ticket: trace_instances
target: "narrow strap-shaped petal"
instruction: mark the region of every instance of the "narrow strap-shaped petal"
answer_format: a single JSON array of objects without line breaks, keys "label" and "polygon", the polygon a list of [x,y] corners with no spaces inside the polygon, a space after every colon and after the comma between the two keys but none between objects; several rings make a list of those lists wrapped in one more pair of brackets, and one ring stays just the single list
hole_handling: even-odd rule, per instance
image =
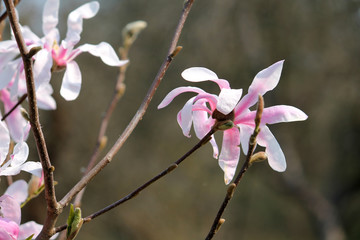
[{"label": "narrow strap-shaped petal", "polygon": [[66,48],[73,46],[77,43],[78,43],[80,39],[80,35],[83,29],[83,19],[88,19],[94,17],[97,13],[99,9],[99,3],[95,1],[88,3],[81,6],[70,13],[68,17],[67,26],[68,28],[66,37],[64,41],[66,42]]},{"label": "narrow strap-shaped petal", "polygon": [[82,79],[80,70],[76,62],[72,61],[67,64],[67,65],[65,73],[63,79],[60,91],[61,96],[66,100],[69,101],[75,100],[78,96],[80,92]]},{"label": "narrow strap-shaped petal", "polygon": [[[215,122],[215,119],[208,117],[208,115],[207,111],[193,111],[193,120],[195,133],[198,138],[201,139],[210,131]],[[213,157],[217,159],[219,152],[218,147],[215,140],[214,135],[213,135],[210,141],[211,144],[213,148]],[[201,104],[205,105],[205,101]]]},{"label": "narrow strap-shaped petal", "polygon": [[241,124],[238,125],[238,126],[240,129],[240,140],[242,148],[244,154],[247,155],[248,151],[249,140],[254,130],[254,126],[245,125]]},{"label": "narrow strap-shaped petal", "polygon": [[39,177],[41,177],[42,169],[41,163],[39,162],[28,161],[21,165],[21,170],[26,172],[30,173]]},{"label": "narrow strap-shaped petal", "polygon": [[29,148],[26,142],[20,142],[15,145],[14,150],[11,156],[12,158],[11,165],[14,166],[20,165],[24,163],[27,159],[29,154]]},{"label": "narrow strap-shaped petal", "polygon": [[[110,66],[121,66],[129,62],[127,61],[129,60],[119,60],[118,56],[114,50],[111,46],[111,45],[105,42],[100,43],[96,45],[88,44],[81,45],[76,49],[81,51],[79,52],[88,52],[94,56],[99,57],[100,57],[102,61],[106,64]],[[68,59],[71,60],[73,59]]]},{"label": "narrow strap-shaped petal", "polygon": [[267,156],[268,160],[268,162],[271,168],[276,171],[281,172],[285,171],[286,167],[286,162],[284,154],[279,144],[274,136],[271,132],[268,127],[264,126],[262,126],[259,134],[257,138],[257,140],[258,144],[265,147],[266,148],[265,152]]},{"label": "narrow strap-shaped petal", "polygon": [[184,106],[180,111],[178,115],[178,123],[180,126],[182,130],[184,135],[187,137],[191,137],[190,134],[190,132],[192,124],[192,112],[193,102],[195,98],[196,97],[193,97],[186,102]]},{"label": "narrow strap-shaped petal", "polygon": [[[292,106],[284,105],[275,105],[277,106],[267,107],[269,108],[264,108],[261,120],[261,124],[272,124],[284,122],[302,121],[307,119],[308,117],[304,112],[297,108]],[[251,111],[251,112],[247,114],[241,118],[241,122],[247,124],[253,123],[256,113],[256,111]]]},{"label": "narrow strap-shaped petal", "polygon": [[241,97],[242,93],[242,89],[222,89],[219,95],[219,97],[217,103],[216,109],[222,113],[226,115],[233,111],[235,107],[239,101]]},{"label": "narrow strap-shaped petal", "polygon": [[258,95],[264,95],[268,91],[274,89],[279,82],[284,61],[282,60],[259,72],[255,77],[253,81],[248,90],[248,94],[243,97],[237,106],[235,111],[235,115],[239,115],[246,109],[252,106],[256,103],[258,99]]},{"label": "narrow strap-shaped petal", "polygon": [[[20,110],[20,106],[18,106],[6,119],[7,126],[11,137],[15,142],[20,142],[26,139],[28,135],[28,133],[30,129],[30,125],[22,116]],[[16,101],[12,101],[10,98],[10,94],[7,90],[2,90],[1,92],[0,99],[3,101],[4,105],[5,112],[9,112],[16,103]]]},{"label": "narrow strap-shaped petal", "polygon": [[42,25],[44,35],[47,35],[52,29],[56,28],[56,27],[58,23],[58,18],[59,4],[59,0],[47,0],[44,6],[43,14],[42,19],[43,23],[43,27]]},{"label": "narrow strap-shaped petal", "polygon": [[44,49],[41,49],[36,55],[33,70],[35,82],[35,87],[37,91],[38,89],[42,84],[49,83],[51,76],[51,68],[53,64],[51,53]]},{"label": "narrow strap-shaped petal", "polygon": [[191,86],[187,87],[180,87],[176,88],[169,92],[158,106],[158,110],[159,109],[163,108],[170,104],[175,97],[182,93],[187,92],[204,93],[205,93],[205,91],[199,88],[195,87],[190,87]]},{"label": "narrow strap-shaped petal", "polygon": [[232,129],[225,130],[224,133],[223,139],[222,146],[219,158],[219,165],[222,169],[224,172],[224,178],[225,184],[229,184],[232,179],[233,179],[239,159],[240,155],[240,147],[239,149],[240,141],[240,134],[238,129],[236,128],[230,128]]},{"label": "narrow strap-shaped petal", "polygon": [[51,96],[53,92],[53,89],[50,83],[45,83],[41,85],[36,92],[37,96],[37,100],[38,106],[40,109],[48,110],[52,110],[56,109],[56,103],[55,99]]},{"label": "narrow strap-shaped petal", "polygon": [[230,86],[228,81],[223,79],[219,79],[217,75],[212,71],[206,68],[202,67],[193,67],[185,70],[181,73],[182,77],[186,80],[192,82],[212,81],[218,84],[221,90],[223,88],[230,89]]},{"label": "narrow strap-shaped petal", "polygon": [[19,204],[20,204],[25,201],[28,195],[28,185],[26,181],[22,180],[18,180],[14,182],[7,188],[7,189],[4,194],[12,196],[18,203]]},{"label": "narrow strap-shaped petal", "polygon": [[10,141],[10,137],[9,132],[4,122],[2,120],[0,123],[0,166],[2,165],[4,160],[5,160],[8,153]]}]

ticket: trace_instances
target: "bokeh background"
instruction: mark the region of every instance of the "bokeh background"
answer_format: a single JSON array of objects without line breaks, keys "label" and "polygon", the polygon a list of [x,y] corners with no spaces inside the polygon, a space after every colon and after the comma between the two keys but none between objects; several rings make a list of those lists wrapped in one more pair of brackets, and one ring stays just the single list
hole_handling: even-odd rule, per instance
[{"label": "bokeh background", "polygon": [[[214,239],[332,239],[360,239],[360,164],[359,153],[360,121],[360,0],[261,0],[249,1],[227,0],[195,0],[179,42],[183,49],[175,59],[162,82],[144,118],[110,165],[88,186],[83,202],[82,211],[85,216],[119,199],[165,168],[197,143],[196,137],[186,138],[177,124],[176,115],[191,94],[183,94],[165,109],[157,110],[157,106],[166,94],[175,87],[190,85],[179,76],[184,69],[194,66],[203,66],[213,70],[222,78],[229,80],[232,87],[247,89],[256,73],[281,59],[286,59],[279,85],[264,96],[266,106],[282,104],[294,105],[309,115],[308,121],[269,126],[287,157],[288,168],[285,173],[274,172],[266,162],[253,165],[243,179],[224,215],[226,222]],[[77,239],[169,240],[204,239],[207,234],[227,188],[223,181],[223,174],[212,154],[212,148],[207,145],[195,153],[175,171],[143,192],[139,196],[82,227]],[[131,62],[126,75],[126,91],[111,120],[108,132],[108,150],[127,125],[141,103],[166,54],[182,8],[183,0],[101,0],[98,16],[85,21],[80,44],[107,41],[116,49],[122,45],[121,30],[129,22],[142,19],[148,23],[131,50],[129,57]],[[51,158],[55,167],[56,189],[59,200],[79,180],[94,148],[101,118],[113,92],[118,70],[103,64],[101,60],[88,54],[83,54],[76,58],[83,75],[83,84],[79,99],[68,103],[58,95],[63,73],[54,73],[52,80],[57,106],[56,111],[41,111],[40,115]],[[44,1],[23,0],[18,7],[21,24],[30,26],[41,37],[41,14]],[[23,208],[23,222],[34,218],[40,224],[46,214],[42,195]],[[66,19],[71,10],[88,1],[61,0],[59,28],[63,39],[66,33]],[[193,84],[217,94],[217,86],[212,83]],[[31,160],[37,160],[36,150],[30,135]],[[57,225],[64,225],[66,216],[62,216]],[[216,134],[217,142],[221,144],[221,134]],[[22,174],[22,178],[29,179],[29,174]],[[245,158],[242,153],[240,164]]]}]

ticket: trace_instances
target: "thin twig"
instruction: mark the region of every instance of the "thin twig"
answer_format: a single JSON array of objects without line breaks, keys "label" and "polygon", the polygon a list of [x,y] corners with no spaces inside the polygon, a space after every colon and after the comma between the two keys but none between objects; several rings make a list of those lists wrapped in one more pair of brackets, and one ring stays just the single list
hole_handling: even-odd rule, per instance
[{"label": "thin twig", "polygon": [[[4,21],[8,15],[7,11],[5,11],[0,17],[0,22]],[[20,1],[22,0],[14,0],[13,2],[15,7],[16,6],[20,3]]]},{"label": "thin twig", "polygon": [[[175,169],[187,158],[198,149],[205,144],[210,140],[212,135],[217,131],[217,127],[213,127],[197,144],[180,158],[176,161],[171,164],[171,165],[154,177],[133,191],[124,197],[104,208],[84,218],[83,217],[84,223],[85,223],[89,222],[95,218],[105,213],[118,206],[135,197],[142,191],[148,187],[152,184],[171,172]],[[56,230],[58,232],[63,230],[66,229],[67,225],[62,225],[64,226],[57,227]]]},{"label": "thin twig", "polygon": [[59,212],[59,206],[56,200],[53,174],[54,168],[51,164],[42,130],[40,124],[36,96],[31,56],[28,50],[21,32],[19,23],[16,17],[15,7],[12,0],[4,0],[9,18],[10,24],[12,29],[23,61],[26,80],[29,108],[29,112],[31,128],[34,135],[38,153],[42,166],[44,174],[45,192],[45,196],[47,204],[47,217],[42,230],[37,239],[48,239],[53,233],[54,226]]},{"label": "thin twig", "polygon": [[255,128],[253,133],[250,138],[248,151],[246,159],[240,171],[232,184],[228,188],[227,192],[214,220],[210,230],[206,238],[208,240],[212,239],[219,229],[221,225],[225,220],[221,218],[226,208],[234,193],[237,186],[247,170],[250,166],[250,160],[253,154],[254,150],[256,146],[256,138],[260,130],[259,126],[260,126],[261,117],[264,106],[263,100],[262,96],[259,96],[259,100],[255,120]]},{"label": "thin twig", "polygon": [[4,115],[1,119],[1,121],[4,121],[18,106],[27,98],[28,94],[26,93],[19,98],[17,103],[5,114]]},{"label": "thin twig", "polygon": [[150,88],[141,105],[136,113],[122,134],[113,146],[102,160],[85,176],[65,195],[59,203],[63,206],[67,206],[74,196],[80,192],[106,165],[110,163],[116,153],[118,152],[137,125],[144,115],[150,103],[152,98],[156,91],[168,68],[176,54],[179,50],[179,47],[176,47],[182,30],[194,0],[188,0],[185,4],[178,24],[167,55],[156,76]]}]

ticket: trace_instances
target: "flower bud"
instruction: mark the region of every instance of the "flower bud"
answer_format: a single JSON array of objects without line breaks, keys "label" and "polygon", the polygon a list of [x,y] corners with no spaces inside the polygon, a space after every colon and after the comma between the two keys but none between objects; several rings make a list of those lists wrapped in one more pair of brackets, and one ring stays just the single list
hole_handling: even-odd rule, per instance
[{"label": "flower bud", "polygon": [[28,194],[29,198],[32,198],[36,196],[43,190],[44,186],[44,179],[43,172],[41,178],[33,174],[28,184]]},{"label": "flower bud", "polygon": [[68,227],[67,228],[67,240],[71,240],[75,239],[75,238],[82,226],[83,222],[83,220],[81,216],[81,209],[77,207],[74,211],[74,207],[71,203],[69,216],[67,222]]},{"label": "flower bud", "polygon": [[251,158],[249,163],[251,164],[255,162],[259,162],[267,160],[267,156],[265,152],[261,151],[262,152],[258,152],[254,154],[253,155]]},{"label": "flower bud", "polygon": [[123,37],[124,45],[125,48],[129,48],[133,43],[136,39],[140,32],[147,27],[147,23],[144,21],[139,20],[139,21],[132,22],[127,24],[124,28],[122,32]]}]

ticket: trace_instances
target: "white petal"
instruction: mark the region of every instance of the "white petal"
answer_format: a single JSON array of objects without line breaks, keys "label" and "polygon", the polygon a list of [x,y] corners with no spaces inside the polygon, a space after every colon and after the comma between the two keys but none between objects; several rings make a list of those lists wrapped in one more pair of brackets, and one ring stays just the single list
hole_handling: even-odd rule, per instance
[{"label": "white petal", "polygon": [[262,126],[261,130],[257,138],[257,141],[259,145],[266,147],[265,153],[266,153],[270,167],[274,170],[280,172],[282,172],[286,170],[286,162],[284,154],[279,144],[267,126]]},{"label": "white petal", "polygon": [[0,123],[0,166],[1,166],[7,155],[9,150],[10,138],[9,132],[4,122],[2,120]]},{"label": "white petal", "polygon": [[17,166],[22,164],[27,160],[29,153],[29,148],[26,142],[20,142],[15,145],[14,150],[12,154],[13,160],[12,158],[11,165],[13,166]]},{"label": "white petal", "polygon": [[218,79],[218,76],[212,71],[206,68],[202,67],[193,67],[185,70],[181,73],[181,75],[185,80],[193,82],[198,82],[210,80],[214,80]]},{"label": "white petal", "polygon": [[180,94],[186,92],[192,92],[199,93],[204,93],[206,92],[201,89],[196,87],[192,87],[188,86],[190,87],[180,87],[176,88],[169,92],[158,106],[158,109],[164,108],[165,107],[172,102],[173,99]]},{"label": "white petal", "polygon": [[61,96],[66,100],[69,101],[75,100],[78,96],[80,92],[82,79],[81,78],[81,73],[79,68],[76,62],[72,61],[67,63],[66,69],[60,91]]},{"label": "white petal", "polygon": [[30,221],[20,225],[19,233],[18,238],[19,239],[26,239],[30,236],[34,234],[33,238],[31,239],[35,239],[38,234],[39,234],[42,229],[43,226],[33,221]]},{"label": "white petal", "polygon": [[41,49],[36,55],[36,56],[33,69],[36,91],[42,84],[47,83],[49,83],[51,76],[51,68],[53,64],[52,56],[51,55],[46,49]]},{"label": "white petal", "polygon": [[56,109],[56,104],[55,99],[51,96],[53,92],[53,89],[51,85],[52,84],[46,83],[40,86],[36,93],[37,94],[37,98],[38,106],[40,109],[48,110],[52,110]]},{"label": "white petal", "polygon": [[179,113],[180,115],[178,119],[182,120],[178,122],[185,136],[190,137],[190,131],[192,124],[192,108],[195,97],[193,97],[186,102],[184,106]]},{"label": "white petal", "polygon": [[219,95],[219,97],[217,103],[216,109],[222,113],[226,115],[233,111],[235,107],[239,101],[241,97],[242,93],[242,89],[222,89]]},{"label": "white petal", "polygon": [[99,3],[95,1],[88,3],[81,6],[73,11],[69,14],[67,23],[68,27],[67,34],[65,40],[67,47],[72,46],[79,42],[80,38],[80,35],[83,29],[83,19],[87,19],[91,18],[95,16],[99,9]]},{"label": "white petal", "polygon": [[102,61],[106,64],[110,66],[121,66],[129,62],[127,61],[129,60],[119,60],[118,56],[114,50],[111,46],[111,45],[105,42],[102,42],[97,45],[87,44],[82,45],[76,48],[82,52],[88,52],[93,55],[97,57],[100,57]]},{"label": "white petal", "polygon": [[42,166],[40,162],[37,162],[29,161],[27,162],[26,162],[22,165],[21,170],[30,173],[39,177],[41,177],[42,171]]},{"label": "white petal", "polygon": [[240,140],[243,151],[244,154],[247,155],[248,151],[249,140],[254,130],[254,127],[252,127],[245,125],[239,124],[238,126],[240,129]]},{"label": "white petal", "polygon": [[43,27],[42,25],[44,35],[46,35],[53,29],[57,26],[58,22],[58,16],[59,4],[59,0],[47,0],[44,6],[43,14],[42,19],[43,23]]},{"label": "white petal", "polygon": [[14,182],[9,186],[4,194],[12,196],[18,203],[19,204],[20,204],[25,201],[28,195],[28,185],[26,181],[22,180],[18,180]]}]

